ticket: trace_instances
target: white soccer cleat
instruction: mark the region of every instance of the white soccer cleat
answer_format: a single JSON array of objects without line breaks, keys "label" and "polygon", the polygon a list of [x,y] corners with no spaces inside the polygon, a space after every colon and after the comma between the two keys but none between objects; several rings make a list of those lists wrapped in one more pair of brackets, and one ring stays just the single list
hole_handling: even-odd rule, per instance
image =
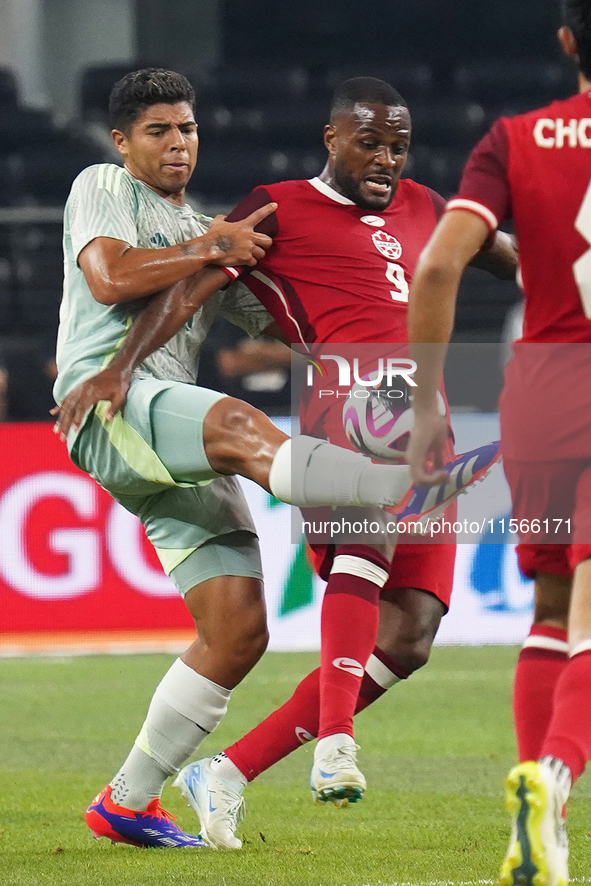
[{"label": "white soccer cleat", "polygon": [[506,805],[512,819],[512,830],[508,852],[500,873],[500,886],[568,886],[568,845],[563,813],[564,805],[554,774],[550,768],[537,762],[525,762],[515,767],[509,774],[505,783]]},{"label": "white soccer cleat", "polygon": [[188,765],[181,770],[173,783],[173,787],[179,787],[187,803],[196,812],[201,824],[200,836],[213,848],[241,849],[242,842],[234,835],[245,814],[245,804],[241,792],[244,787],[240,783],[220,776],[211,769],[211,757]]},{"label": "white soccer cleat", "polygon": [[356,753],[359,747],[351,736],[344,734],[338,734],[319,740],[315,750],[313,766],[310,779],[310,786],[314,803],[320,805],[330,802],[340,808],[345,807],[362,799],[366,786],[366,781],[356,764]]}]

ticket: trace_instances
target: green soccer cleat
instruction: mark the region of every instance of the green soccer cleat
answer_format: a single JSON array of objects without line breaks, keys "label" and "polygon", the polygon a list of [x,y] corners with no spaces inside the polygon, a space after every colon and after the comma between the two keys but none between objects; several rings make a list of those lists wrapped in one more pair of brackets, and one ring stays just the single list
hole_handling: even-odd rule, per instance
[{"label": "green soccer cleat", "polygon": [[564,819],[564,807],[554,774],[550,768],[539,763],[530,761],[518,765],[509,774],[505,783],[506,805],[512,819],[512,830],[509,849],[500,873],[500,886],[568,886],[568,847]]}]

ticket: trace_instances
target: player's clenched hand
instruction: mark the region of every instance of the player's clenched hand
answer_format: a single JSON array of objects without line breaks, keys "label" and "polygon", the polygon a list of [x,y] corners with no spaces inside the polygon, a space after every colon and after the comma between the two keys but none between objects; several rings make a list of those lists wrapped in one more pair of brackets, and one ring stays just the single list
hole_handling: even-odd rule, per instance
[{"label": "player's clenched hand", "polygon": [[268,236],[254,230],[256,226],[275,211],[277,207],[277,203],[269,203],[253,212],[243,220],[234,222],[227,222],[224,215],[216,216],[212,221],[207,236],[212,241],[212,254],[211,263],[220,266],[252,266],[265,255],[265,251],[272,245],[272,239]]},{"label": "player's clenched hand", "polygon": [[414,415],[415,419],[406,454],[406,459],[410,467],[413,481],[419,485],[431,486],[449,481],[449,474],[444,468],[444,464],[442,456],[443,450],[449,438],[447,423],[444,417],[439,414],[437,409],[432,413],[427,412]]},{"label": "player's clenched hand", "polygon": [[112,367],[108,367],[95,376],[83,382],[70,391],[61,404],[51,409],[51,414],[57,417],[54,427],[54,432],[64,441],[71,428],[77,429],[81,424],[90,409],[100,401],[108,401],[110,404],[105,417],[109,422],[124,405],[131,379],[131,373]]}]

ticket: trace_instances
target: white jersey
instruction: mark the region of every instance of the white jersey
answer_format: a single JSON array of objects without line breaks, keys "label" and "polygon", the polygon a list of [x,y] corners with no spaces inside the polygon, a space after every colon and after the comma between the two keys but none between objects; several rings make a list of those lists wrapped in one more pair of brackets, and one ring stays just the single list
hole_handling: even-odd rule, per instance
[{"label": "white jersey", "polygon": [[[119,347],[134,317],[145,305],[145,299],[113,305],[102,305],[94,299],[77,260],[84,247],[97,237],[117,239],[137,248],[163,248],[203,235],[212,220],[196,212],[187,204],[179,206],[161,197],[123,168],[112,164],[102,164],[86,168],[74,181],[65,209],[64,222],[64,290],[60,313],[57,349],[58,377],[53,390],[58,403],[75,385],[98,372]],[[169,342],[149,356],[134,372],[135,377],[195,383],[199,354],[204,340],[215,318],[219,314],[242,328],[252,336],[258,335],[274,321],[260,302],[239,282],[224,292],[215,293]]]}]

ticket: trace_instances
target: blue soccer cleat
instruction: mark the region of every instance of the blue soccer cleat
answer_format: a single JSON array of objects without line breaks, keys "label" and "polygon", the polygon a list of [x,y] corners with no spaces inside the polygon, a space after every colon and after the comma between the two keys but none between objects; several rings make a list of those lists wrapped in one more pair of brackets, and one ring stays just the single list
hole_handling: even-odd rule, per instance
[{"label": "blue soccer cleat", "polygon": [[437,521],[445,510],[458,496],[467,492],[470,486],[484,479],[494,464],[501,460],[500,441],[496,441],[458,455],[445,465],[445,470],[451,475],[448,482],[432,486],[412,485],[404,498],[395,509],[398,523],[417,524],[417,531],[426,528],[428,524]]},{"label": "blue soccer cleat", "polygon": [[107,785],[92,802],[86,811],[85,818],[87,824],[96,838],[106,837],[114,843],[124,843],[143,848],[153,847],[164,848],[207,848],[207,844],[199,837],[184,833],[174,823],[174,816],[162,808],[159,799],[152,800],[145,811],[136,811],[114,804],[111,800],[111,786]]}]

